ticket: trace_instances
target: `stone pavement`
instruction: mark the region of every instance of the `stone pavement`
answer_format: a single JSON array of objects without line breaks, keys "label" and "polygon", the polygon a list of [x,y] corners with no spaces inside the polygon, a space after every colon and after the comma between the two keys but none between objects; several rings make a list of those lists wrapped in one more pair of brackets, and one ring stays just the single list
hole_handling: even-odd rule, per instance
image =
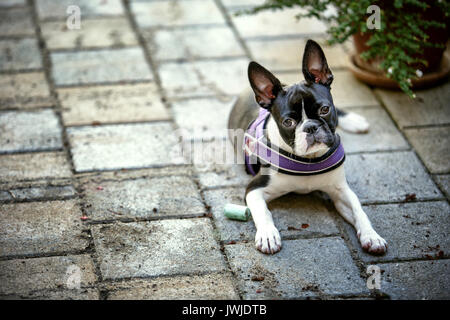
[{"label": "stone pavement", "polygon": [[[235,11],[263,2],[259,0],[59,0],[0,0],[0,298],[65,299],[282,299],[286,298],[357,299],[425,299],[450,298],[450,243],[449,236],[450,158],[450,82],[429,90],[417,92],[418,97],[414,102],[401,93],[370,88],[354,79],[347,68],[350,43],[325,50],[336,80],[332,90],[336,106],[364,115],[372,125],[369,135],[354,135],[339,131],[347,152],[348,181],[361,200],[376,230],[389,242],[389,252],[383,256],[368,255],[360,249],[353,229],[337,214],[331,202],[323,194],[288,195],[269,204],[284,241],[283,251],[270,257],[255,250],[253,243],[255,229],[252,222],[229,221],[221,213],[225,202],[242,204],[247,177],[240,166],[203,164],[196,158],[192,163],[175,155],[196,145],[213,151],[216,146],[212,139],[224,140],[227,116],[237,94],[247,85],[246,68],[250,60],[259,61],[288,83],[301,80],[300,59],[307,37],[323,41],[325,25],[315,20],[294,21],[295,9],[248,16],[234,16]],[[81,30],[67,29],[67,5],[75,4],[81,8]],[[380,267],[380,289],[371,289],[366,285],[371,264]],[[181,130],[185,138],[180,145],[175,130]]]}]

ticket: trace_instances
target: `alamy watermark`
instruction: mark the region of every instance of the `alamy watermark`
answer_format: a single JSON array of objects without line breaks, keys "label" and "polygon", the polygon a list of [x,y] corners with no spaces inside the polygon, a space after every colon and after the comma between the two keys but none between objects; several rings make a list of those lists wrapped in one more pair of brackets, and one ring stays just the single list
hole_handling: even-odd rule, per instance
[{"label": "alamy watermark", "polygon": [[381,288],[381,268],[375,265],[369,265],[367,268],[366,273],[370,275],[369,276],[366,283],[368,289],[376,289],[380,290]]},{"label": "alamy watermark", "polygon": [[81,27],[81,8],[75,5],[71,5],[67,7],[66,12],[68,15],[68,17],[66,21],[66,25],[69,30],[79,30]]},{"label": "alamy watermark", "polygon": [[380,7],[376,5],[371,5],[367,8],[366,13],[371,15],[366,20],[367,29],[371,30],[375,29],[380,31],[381,27],[381,14]]}]

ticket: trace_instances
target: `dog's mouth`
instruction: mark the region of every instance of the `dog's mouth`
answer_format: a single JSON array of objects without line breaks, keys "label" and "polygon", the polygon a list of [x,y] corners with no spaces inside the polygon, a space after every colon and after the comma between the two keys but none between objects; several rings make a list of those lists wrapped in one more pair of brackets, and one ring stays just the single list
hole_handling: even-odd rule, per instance
[{"label": "dog's mouth", "polygon": [[326,153],[326,152],[330,147],[326,145],[326,144],[322,142],[318,142],[314,140],[311,142],[307,142],[312,138],[307,136],[310,134],[304,133],[304,137],[299,137],[300,142],[296,142],[294,149],[296,155],[305,157],[312,156],[321,156],[317,154],[320,153]]},{"label": "dog's mouth", "polygon": [[328,130],[322,126],[314,133],[296,132],[296,135],[294,145],[294,151],[298,156],[309,157],[316,157],[320,156],[324,154],[333,146],[334,142],[334,135]]}]

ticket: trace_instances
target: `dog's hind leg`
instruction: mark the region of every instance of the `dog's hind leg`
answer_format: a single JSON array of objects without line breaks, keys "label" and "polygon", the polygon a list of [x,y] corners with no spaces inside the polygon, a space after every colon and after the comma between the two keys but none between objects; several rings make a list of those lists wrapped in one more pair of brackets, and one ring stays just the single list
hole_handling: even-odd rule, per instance
[{"label": "dog's hind leg", "polygon": [[349,132],[354,133],[367,133],[369,129],[369,124],[365,118],[353,112],[349,112],[337,109],[338,119],[338,126],[342,129]]}]

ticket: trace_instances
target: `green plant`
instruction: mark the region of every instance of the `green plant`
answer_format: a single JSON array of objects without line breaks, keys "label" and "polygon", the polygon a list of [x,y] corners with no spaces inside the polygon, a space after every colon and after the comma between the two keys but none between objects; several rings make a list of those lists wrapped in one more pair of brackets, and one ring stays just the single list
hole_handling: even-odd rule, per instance
[{"label": "green plant", "polygon": [[[380,67],[386,76],[396,81],[401,89],[411,97],[415,97],[411,89],[411,79],[421,75],[417,68],[418,65],[427,66],[427,62],[420,56],[426,47],[445,47],[444,43],[434,43],[430,40],[426,29],[433,28],[438,28],[447,33],[446,23],[428,19],[424,20],[424,12],[431,5],[436,5],[444,14],[446,22],[449,16],[450,8],[448,1],[395,0],[391,1],[363,0],[358,1],[338,0],[269,0],[264,4],[254,8],[245,13],[255,13],[262,10],[301,7],[302,11],[296,18],[309,17],[315,17],[328,23],[329,44],[342,43],[355,33],[370,33],[370,38],[365,44],[370,48],[361,54],[362,60],[380,59],[379,69]],[[379,5],[381,15],[381,30],[369,30],[366,21],[369,16],[366,9],[371,5]],[[335,7],[334,13],[330,13],[329,7]]]}]

